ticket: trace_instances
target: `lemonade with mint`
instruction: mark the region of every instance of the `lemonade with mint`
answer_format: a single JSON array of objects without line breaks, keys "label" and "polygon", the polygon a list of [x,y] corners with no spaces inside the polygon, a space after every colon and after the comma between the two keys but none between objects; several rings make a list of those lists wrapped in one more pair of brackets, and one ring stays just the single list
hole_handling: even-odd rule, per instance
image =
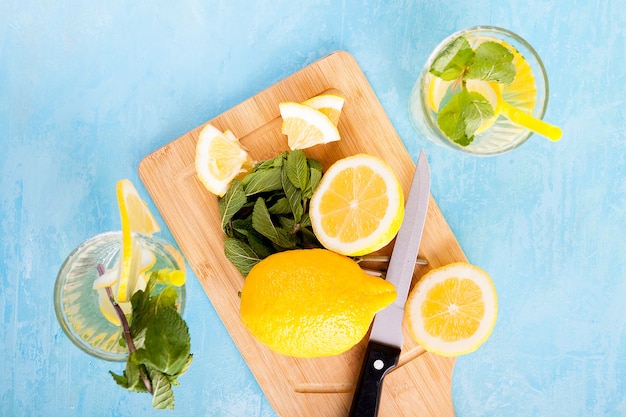
[{"label": "lemonade with mint", "polygon": [[415,128],[433,142],[478,155],[495,155],[522,145],[534,132],[556,141],[561,137],[560,129],[543,121],[548,101],[548,85],[546,72],[540,58],[531,46],[517,35],[504,29],[492,27],[475,27],[458,32],[445,39],[431,54],[411,94],[409,105],[410,117]]}]

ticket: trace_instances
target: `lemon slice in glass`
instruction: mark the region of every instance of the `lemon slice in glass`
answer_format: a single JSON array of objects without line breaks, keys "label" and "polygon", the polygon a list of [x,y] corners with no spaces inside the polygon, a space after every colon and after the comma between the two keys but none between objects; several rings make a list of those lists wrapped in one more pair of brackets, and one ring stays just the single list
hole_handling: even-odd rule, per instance
[{"label": "lemon slice in glass", "polygon": [[132,239],[132,233],[139,233],[150,235],[160,230],[157,222],[145,203],[140,197],[131,181],[126,178],[117,182],[117,196],[120,213],[122,230],[122,238],[121,257],[119,279],[116,297],[118,302],[124,302],[129,301],[134,289],[136,279],[142,268],[142,248]]}]

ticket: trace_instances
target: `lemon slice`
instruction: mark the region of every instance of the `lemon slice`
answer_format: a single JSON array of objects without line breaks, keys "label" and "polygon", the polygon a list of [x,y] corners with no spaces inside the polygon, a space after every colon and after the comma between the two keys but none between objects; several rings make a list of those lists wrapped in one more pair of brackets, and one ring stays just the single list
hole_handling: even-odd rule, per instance
[{"label": "lemon slice", "polygon": [[100,289],[113,286],[118,283],[119,272],[120,270],[118,261],[114,266],[114,267],[108,270],[101,276],[94,280],[93,285],[93,289]]},{"label": "lemon slice", "polygon": [[[120,320],[114,307],[109,298],[105,288],[97,288],[99,306],[102,313],[105,318],[111,323],[116,326],[120,326],[121,324]],[[126,315],[132,313],[132,306],[130,302],[118,302],[118,304]]]},{"label": "lemon slice", "polygon": [[122,234],[121,257],[119,279],[116,297],[118,302],[125,302],[129,300],[134,288],[135,281],[141,269],[142,259],[142,248],[136,243],[132,237],[133,232],[145,234],[151,234],[160,230],[159,226],[145,203],[140,197],[131,181],[124,179],[117,182],[117,196],[120,213],[122,230]]},{"label": "lemon slice", "polygon": [[473,352],[485,342],[493,330],[497,317],[497,294],[490,276],[483,270],[467,263],[454,263],[432,270],[424,275],[412,290],[406,302],[405,311],[408,325],[412,336],[425,350],[445,356],[456,356]]},{"label": "lemon slice", "polygon": [[332,94],[326,94],[313,97],[301,103],[319,111],[328,117],[329,120],[336,126],[338,123],[345,100],[343,97]]},{"label": "lemon slice", "polygon": [[438,113],[442,102],[445,96],[448,94],[454,83],[454,81],[447,81],[435,76],[429,75],[430,81],[427,96],[427,103],[429,107],[433,112]]},{"label": "lemon slice", "polygon": [[199,139],[196,146],[195,165],[197,175],[202,184],[212,193],[221,197],[225,194],[232,180],[242,173],[244,173],[252,169],[254,162],[243,148],[238,139],[228,130],[223,133],[209,123],[201,131],[199,135]]},{"label": "lemon slice", "polygon": [[404,215],[404,197],[402,188],[392,168],[379,158],[364,153],[337,160],[325,173],[311,199],[309,213],[314,233],[323,246],[338,253],[350,256],[362,255],[378,250],[390,242],[398,231]]},{"label": "lemon slice", "polygon": [[282,127],[282,133],[288,136],[288,145],[291,150],[308,148],[320,144],[324,144],[339,140],[340,136],[336,126],[324,113],[307,105],[291,102],[279,103],[280,112],[283,120]]}]

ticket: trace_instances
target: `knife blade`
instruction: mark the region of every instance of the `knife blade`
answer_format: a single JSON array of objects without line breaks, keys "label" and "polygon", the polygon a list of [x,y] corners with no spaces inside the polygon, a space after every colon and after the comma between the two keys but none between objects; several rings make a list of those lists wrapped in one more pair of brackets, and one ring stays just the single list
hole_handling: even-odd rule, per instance
[{"label": "knife blade", "polygon": [[383,380],[387,373],[397,365],[403,343],[402,326],[404,307],[408,294],[425,222],[430,192],[430,171],[425,152],[421,151],[418,160],[407,200],[403,222],[397,235],[386,276],[387,280],[393,283],[396,289],[397,297],[394,303],[382,310],[375,316],[350,411],[349,417],[377,417]]}]

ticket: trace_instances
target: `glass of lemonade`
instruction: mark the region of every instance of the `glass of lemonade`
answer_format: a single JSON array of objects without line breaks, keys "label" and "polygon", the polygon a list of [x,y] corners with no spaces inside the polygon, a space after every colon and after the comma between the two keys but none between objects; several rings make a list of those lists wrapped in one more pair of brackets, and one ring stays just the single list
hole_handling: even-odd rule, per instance
[{"label": "glass of lemonade", "polygon": [[[106,270],[118,268],[122,242],[122,232],[106,232],[88,239],[71,252],[62,265],[56,279],[54,294],[54,302],[57,319],[70,340],[83,351],[102,359],[114,361],[125,361],[128,355],[127,347],[119,343],[123,328],[107,318],[102,306],[104,301],[111,303],[108,299],[102,300],[104,289],[94,290],[94,281],[100,276],[97,268],[99,264]],[[133,239],[139,246],[144,257],[151,258],[143,273],[143,277],[147,280],[152,272],[165,269],[176,270],[184,270],[184,262],[175,248],[165,241],[156,237],[133,233]],[[182,315],[185,303],[185,286],[176,287],[178,298],[175,305]],[[160,292],[166,284],[158,284],[154,292]],[[109,318],[111,315],[112,303],[109,307]]]},{"label": "glass of lemonade", "polygon": [[[516,110],[531,116],[540,123],[547,109],[549,88],[546,72],[540,57],[524,39],[505,29],[488,26],[476,26],[456,32],[442,41],[431,54],[413,88],[409,101],[409,115],[414,128],[434,143],[476,155],[496,155],[520,146],[534,133],[530,129],[510,120],[520,116],[510,115]],[[466,76],[475,68],[454,73],[454,63],[462,60],[468,44],[475,52],[475,62],[480,54],[478,47],[488,41],[504,46],[509,51],[508,76],[513,78],[501,82],[494,78],[485,81],[480,79],[466,79],[491,75],[484,61],[471,77]],[[454,96],[463,89],[480,94],[491,105],[493,116],[476,116],[485,107],[472,108],[468,121],[460,124],[455,115],[462,108],[462,115],[470,107],[460,107],[461,99]],[[453,54],[458,53],[450,64],[448,74],[441,74],[439,64]],[[471,134],[462,133],[457,135],[459,129],[464,132],[471,125],[475,128]],[[498,56],[497,51],[482,54],[483,59],[487,56]],[[464,45],[464,51],[459,52],[459,45]],[[485,44],[480,50],[489,50]],[[468,43],[459,41],[462,36]],[[494,72],[501,69],[494,65]]]}]

